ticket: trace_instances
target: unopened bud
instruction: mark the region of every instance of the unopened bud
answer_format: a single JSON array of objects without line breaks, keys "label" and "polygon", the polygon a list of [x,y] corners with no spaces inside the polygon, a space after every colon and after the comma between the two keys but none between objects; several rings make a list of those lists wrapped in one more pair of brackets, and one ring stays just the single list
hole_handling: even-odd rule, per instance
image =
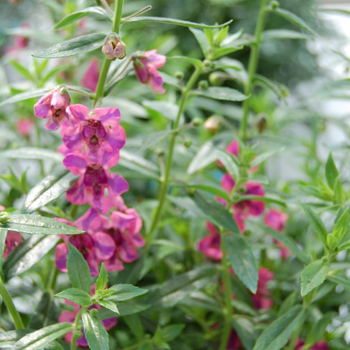
[{"label": "unopened bud", "polygon": [[201,80],[199,83],[199,88],[203,90],[207,90],[209,86],[208,81],[204,80]]},{"label": "unopened bud", "polygon": [[192,143],[193,142],[189,139],[188,139],[184,141],[184,146],[187,148],[191,147]]},{"label": "unopened bud", "polygon": [[235,202],[239,200],[240,196],[236,193],[232,196],[232,200]]},{"label": "unopened bud", "polygon": [[245,231],[244,229],[243,235],[248,236],[252,234],[252,231],[248,229],[246,229]]},{"label": "unopened bud", "polygon": [[177,79],[182,80],[184,77],[184,73],[181,71],[176,71],[174,75]]},{"label": "unopened bud", "polygon": [[98,312],[98,310],[94,308],[90,310],[90,312],[91,316],[96,316]]},{"label": "unopened bud", "polygon": [[80,331],[75,331],[73,336],[74,336],[75,339],[81,339],[83,335],[84,334]]},{"label": "unopened bud", "polygon": [[115,58],[121,59],[125,57],[126,55],[125,48],[125,44],[122,40],[118,38],[116,34],[112,33],[108,37],[106,42],[102,48],[102,52],[105,54],[107,59],[112,60],[117,59]]},{"label": "unopened bud", "polygon": [[213,64],[214,63],[209,60],[205,60],[203,63],[204,67],[208,68],[212,68]]},{"label": "unopened bud", "polygon": [[10,219],[9,214],[6,212],[0,212],[0,223],[2,224],[6,224]]},{"label": "unopened bud", "polygon": [[246,193],[246,189],[244,187],[240,187],[238,190],[241,194],[245,194]]},{"label": "unopened bud", "polygon": [[260,134],[266,129],[267,125],[267,120],[264,114],[262,114],[258,119],[257,123],[257,127]]},{"label": "unopened bud", "polygon": [[190,195],[194,195],[196,191],[196,189],[194,188],[188,188],[187,191]]},{"label": "unopened bud", "polygon": [[274,9],[278,8],[280,5],[278,1],[272,1],[270,4],[271,8]]},{"label": "unopened bud", "polygon": [[217,71],[219,72],[214,72],[209,75],[209,83],[210,81],[211,85],[218,86],[222,85],[222,84],[225,80],[230,79],[230,77],[227,73],[221,72]]},{"label": "unopened bud", "polygon": [[192,122],[194,126],[198,127],[198,126],[202,125],[203,122],[201,118],[197,117],[195,118],[194,118]]},{"label": "unopened bud", "polygon": [[220,117],[214,115],[207,119],[204,124],[204,128],[211,133],[216,133],[219,129]]}]

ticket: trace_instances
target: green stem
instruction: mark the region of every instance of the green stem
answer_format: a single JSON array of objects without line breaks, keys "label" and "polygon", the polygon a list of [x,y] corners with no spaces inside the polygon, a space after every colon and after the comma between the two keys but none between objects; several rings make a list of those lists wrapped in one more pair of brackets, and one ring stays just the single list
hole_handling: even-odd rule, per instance
[{"label": "green stem", "polygon": [[[102,99],[104,94],[105,84],[109,69],[112,61],[105,58],[104,61],[100,76],[98,82],[95,94],[94,106],[97,106],[96,105],[100,99]],[[119,33],[120,26],[121,22],[121,18],[123,5],[123,0],[117,0],[116,5],[115,16],[112,29],[112,32]]]},{"label": "green stem", "polygon": [[229,270],[227,264],[227,254],[225,246],[223,236],[226,234],[221,232],[221,248],[223,256],[222,257],[223,275],[223,279],[225,295],[225,304],[226,308],[225,313],[225,321],[224,330],[221,337],[221,341],[219,350],[226,350],[227,346],[227,343],[229,339],[231,328],[231,321],[233,310],[231,300],[232,294],[231,290]]},{"label": "green stem", "polygon": [[78,206],[78,205],[73,204],[71,210],[70,215],[74,222],[74,220],[76,215],[79,207]]},{"label": "green stem", "polygon": [[[156,213],[154,216],[148,236],[148,244],[153,238],[153,234],[157,226],[161,216],[168,187],[174,149],[177,133],[173,133],[170,141],[164,177],[161,181],[162,181],[159,198],[159,202]],[[181,115],[189,94],[190,90],[202,71],[201,69],[196,68],[188,82],[186,87],[182,95],[176,120],[174,124],[172,130],[177,129],[179,124]]]},{"label": "green stem", "polygon": [[54,291],[54,289],[56,282],[58,274],[58,269],[56,268],[55,261],[53,264],[53,269],[48,283],[47,288],[49,290]]},{"label": "green stem", "polygon": [[[37,137],[36,143],[36,147],[41,148],[40,137],[40,130],[38,118],[34,118],[36,133],[36,139]],[[40,160],[39,161],[41,173],[42,176],[45,177],[44,166],[43,167],[43,162],[44,161]]]},{"label": "green stem", "polygon": [[0,281],[0,294],[14,322],[15,326],[17,330],[22,330],[25,328],[22,319],[20,315],[16,309],[11,298],[4,285],[2,281]]},{"label": "green stem", "polygon": [[257,67],[259,55],[259,49],[261,41],[261,36],[263,29],[266,12],[266,8],[267,0],[262,0],[259,16],[255,32],[255,41],[252,46],[248,67],[248,80],[245,86],[245,95],[249,96],[247,100],[244,101],[243,106],[243,115],[241,124],[241,128],[242,140],[246,143],[247,137],[247,125],[250,105],[250,96],[252,92],[253,82]]},{"label": "green stem", "polygon": [[76,350],[76,339],[74,338],[74,334],[78,329],[79,331],[79,324],[82,312],[84,312],[86,309],[86,307],[82,307],[77,314],[74,323],[73,334],[71,344],[71,350]]}]

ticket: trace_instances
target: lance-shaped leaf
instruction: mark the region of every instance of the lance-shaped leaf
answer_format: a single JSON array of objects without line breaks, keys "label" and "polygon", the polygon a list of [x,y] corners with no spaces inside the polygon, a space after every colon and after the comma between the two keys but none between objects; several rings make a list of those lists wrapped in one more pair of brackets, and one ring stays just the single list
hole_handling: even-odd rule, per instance
[{"label": "lance-shaped leaf", "polygon": [[308,348],[315,344],[322,339],[323,339],[325,330],[330,323],[332,319],[332,317],[334,313],[332,311],[328,312],[324,315],[314,324],[309,332],[308,331],[307,337],[305,343],[305,347]]},{"label": "lance-shaped leaf", "polygon": [[31,213],[54,200],[67,191],[73,184],[77,177],[65,169],[58,169],[51,174],[47,176],[39,183],[30,190],[23,205],[22,210],[23,213]]},{"label": "lance-shaped leaf", "polygon": [[19,330],[4,332],[0,333],[0,345],[1,349],[13,349],[13,347],[16,342],[27,334],[32,332],[32,330],[28,329],[24,329],[26,330]]},{"label": "lance-shaped leaf", "polygon": [[333,229],[332,234],[334,236],[340,241],[343,237],[347,231],[349,222],[349,208],[346,208],[346,209],[342,215],[336,222]]},{"label": "lance-shaped leaf", "polygon": [[239,166],[235,157],[227,152],[220,149],[215,149],[215,154],[216,154],[218,161],[219,159],[227,171],[233,178],[234,179],[238,179],[239,175]]},{"label": "lance-shaped leaf", "polygon": [[170,102],[164,101],[143,101],[143,106],[147,108],[146,109],[157,112],[162,116],[163,116],[170,120],[175,121],[177,117],[179,111],[179,107],[175,104]]},{"label": "lance-shaped leaf", "polygon": [[3,266],[3,272],[5,280],[6,281],[13,277],[22,273],[26,271],[33,266],[43,258],[56,244],[60,239],[58,236],[54,236],[34,235],[20,244],[19,246],[15,248],[5,260]]},{"label": "lance-shaped leaf", "polygon": [[52,312],[52,306],[53,296],[52,292],[48,291],[45,291],[42,295],[41,299],[35,310],[34,314],[31,315],[29,323],[27,327],[27,328],[35,330],[43,328],[48,317],[48,313]]},{"label": "lance-shaped leaf", "polygon": [[8,230],[6,229],[0,228],[0,276],[2,276],[3,270],[2,272],[3,259],[3,255],[5,247],[5,243]]},{"label": "lance-shaped leaf", "polygon": [[108,334],[104,326],[100,320],[95,316],[93,316],[86,312],[84,312],[82,316],[84,331],[88,344],[91,350],[109,350],[109,341]]},{"label": "lance-shaped leaf", "polygon": [[254,167],[260,164],[272,156],[278,153],[283,151],[286,148],[284,147],[277,149],[265,152],[265,153],[260,154],[251,161],[250,166],[253,167]]},{"label": "lance-shaped leaf", "polygon": [[208,28],[217,28],[224,27],[228,25],[233,21],[231,20],[229,21],[219,25],[208,25],[197,23],[186,21],[176,19],[161,17],[160,17],[138,16],[140,17],[135,17],[129,18],[124,20],[124,23],[129,22],[149,21],[154,22],[177,25],[192,28],[197,28],[201,29]]},{"label": "lance-shaped leaf", "polygon": [[312,39],[312,36],[299,32],[291,30],[283,29],[277,29],[275,30],[267,30],[262,32],[262,41],[274,40],[279,39],[306,39],[304,40]]},{"label": "lance-shaped leaf", "polygon": [[265,197],[260,196],[248,195],[242,195],[244,196],[240,196],[240,198],[236,201],[239,202],[246,200],[253,200],[262,201],[268,203],[273,203],[278,204],[281,206],[286,207],[286,204],[281,200],[275,198],[269,197],[263,196]]},{"label": "lance-shaped leaf", "polygon": [[285,97],[288,95],[288,91],[287,87],[281,84],[276,83],[265,77],[261,75],[256,74],[254,78],[254,83],[261,86],[269,89],[275,93],[278,97],[286,102],[286,101]]},{"label": "lance-shaped leaf", "polygon": [[23,148],[20,148],[8,150],[0,151],[0,158],[21,159],[28,159],[47,160],[45,159],[51,160],[57,162],[62,162],[64,157],[62,154],[46,149],[31,147],[27,147]]},{"label": "lance-shaped leaf", "polygon": [[183,61],[191,64],[195,67],[198,68],[202,68],[202,61],[198,59],[188,57],[184,56],[170,56],[172,57],[167,57],[167,60],[172,59],[178,61]]},{"label": "lance-shaped leaf", "polygon": [[203,184],[193,183],[195,184],[181,185],[175,185],[173,186],[179,187],[183,187],[188,188],[197,189],[211,193],[222,198],[227,201],[229,200],[229,196],[228,196],[227,192],[217,187],[212,186],[207,184]]},{"label": "lance-shaped leaf", "polygon": [[88,306],[92,305],[91,299],[89,294],[88,294],[82,290],[75,288],[69,288],[55,295],[57,297],[69,300],[77,304],[82,305]]},{"label": "lance-shaped leaf", "polygon": [[72,235],[84,233],[84,231],[79,230],[64,223],[59,222],[55,219],[44,217],[38,215],[18,214],[10,214],[9,216],[10,220],[6,224],[2,225],[0,223],[0,228],[5,228],[14,231],[24,233],[34,234],[53,235],[63,234],[64,235]]},{"label": "lance-shaped leaf", "polygon": [[90,52],[102,47],[104,43],[106,38],[106,34],[89,34],[87,35],[83,35],[67,41],[62,42],[58,44],[54,45],[38,54],[31,55],[34,56],[32,57],[49,59],[50,58],[60,58],[72,56],[78,54]]},{"label": "lance-shaped leaf", "polygon": [[303,269],[301,275],[301,279],[300,283],[301,287],[301,295],[304,296],[323,283],[326,278],[329,271],[331,267],[329,263],[326,263],[321,260],[316,260]]},{"label": "lance-shaped leaf", "polygon": [[202,51],[205,57],[209,54],[210,46],[207,37],[203,31],[201,30],[190,28],[191,33],[192,32],[201,48]]},{"label": "lance-shaped leaf", "polygon": [[325,173],[327,181],[328,184],[331,189],[334,189],[335,182],[339,174],[333,159],[332,153],[330,151],[325,167]]},{"label": "lance-shaped leaf", "polygon": [[247,99],[248,97],[239,91],[231,88],[225,87],[209,87],[208,89],[202,90],[195,90],[190,93],[194,95],[202,96],[214,99],[228,101],[242,101]]},{"label": "lance-shaped leaf", "polygon": [[111,16],[108,13],[105,9],[99,6],[92,6],[94,7],[89,7],[79,11],[74,12],[62,19],[54,28],[57,29],[61,28],[89,15],[97,15],[106,19],[112,22]]},{"label": "lance-shaped leaf", "polygon": [[97,280],[95,285],[96,287],[95,289],[96,291],[103,290],[106,286],[108,282],[108,274],[106,269],[103,263],[102,262],[100,272]]},{"label": "lance-shaped leaf", "polygon": [[350,291],[350,281],[348,279],[335,275],[331,276],[327,276],[327,280],[329,280],[342,286],[347,290]]},{"label": "lance-shaped leaf", "polygon": [[265,329],[257,340],[253,349],[254,350],[278,350],[282,349],[284,345],[288,342],[290,338],[298,328],[302,326],[306,317],[306,310],[302,309],[301,305],[296,305],[290,310],[282,316],[273,322]]},{"label": "lance-shaped leaf", "polygon": [[119,311],[117,307],[116,303],[113,302],[108,300],[99,300],[98,303],[102,306],[110,310],[115,313],[119,314]]},{"label": "lance-shaped leaf", "polygon": [[257,289],[258,277],[258,264],[250,246],[244,238],[240,235],[229,235],[225,234],[223,238],[225,246],[226,247],[231,265],[237,276],[250,291],[255,294]]},{"label": "lance-shaped leaf", "polygon": [[142,289],[132,285],[128,284],[119,284],[108,288],[115,291],[113,295],[106,300],[117,301],[123,301],[131,299],[144,294],[148,292],[148,290]]},{"label": "lance-shaped leaf", "polygon": [[154,146],[159,142],[163,140],[169,135],[177,131],[173,130],[164,130],[162,131],[161,131],[147,135],[142,139],[142,145],[140,149],[142,151]]},{"label": "lance-shaped leaf", "polygon": [[25,100],[42,96],[51,90],[48,88],[39,88],[41,89],[37,89],[24,92],[17,94],[5,100],[0,103],[0,107],[2,107],[4,105],[15,103]]},{"label": "lance-shaped leaf", "polygon": [[47,344],[73,330],[73,324],[69,323],[61,323],[46,327],[45,327],[37,331],[28,334],[15,343],[13,350],[35,350],[43,348]]},{"label": "lance-shaped leaf", "polygon": [[236,331],[241,341],[247,350],[252,350],[259,333],[255,330],[254,326],[255,325],[244,317],[236,316],[235,316],[232,321],[232,325],[233,327]]},{"label": "lance-shaped leaf", "polygon": [[[148,309],[152,305],[146,304],[140,304],[125,302],[127,303],[118,303],[118,306],[119,316],[131,315],[139,313]],[[99,309],[97,317],[101,320],[111,318],[116,316],[114,311],[112,311],[108,309]]]}]

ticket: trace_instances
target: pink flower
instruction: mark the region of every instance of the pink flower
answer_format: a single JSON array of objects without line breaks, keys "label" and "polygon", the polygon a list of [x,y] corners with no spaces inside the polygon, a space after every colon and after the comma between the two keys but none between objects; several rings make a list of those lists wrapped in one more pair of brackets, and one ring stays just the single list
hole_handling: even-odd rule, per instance
[{"label": "pink flower", "polygon": [[124,178],[117,174],[111,174],[109,170],[111,163],[115,165],[115,156],[111,153],[98,153],[98,161],[96,162],[91,161],[86,152],[82,153],[70,153],[64,158],[63,163],[67,169],[71,171],[75,175],[81,175],[77,182],[67,191],[66,196],[67,200],[70,202],[78,205],[88,203],[93,207],[99,210],[104,214],[106,214],[112,205],[112,197],[120,195],[128,190],[128,183]]},{"label": "pink flower", "polygon": [[[64,311],[60,314],[59,319],[60,323],[66,322],[70,323],[74,323],[76,316],[81,308],[81,306],[71,301],[65,299],[65,303],[75,308],[74,311]],[[101,321],[107,331],[113,327],[117,324],[117,317],[106,319]],[[83,329],[82,331],[83,335],[80,339],[76,340],[77,346],[84,348],[89,348]],[[71,344],[72,340],[72,331],[65,334],[65,341]],[[95,308],[96,309],[101,309],[101,306],[98,304],[94,304],[87,309]],[[94,295],[95,291],[95,284],[91,288],[91,295]]]},{"label": "pink flower", "polygon": [[18,232],[12,231],[8,231],[7,234],[5,242],[5,247],[3,255],[3,259],[5,259],[9,254],[11,252],[19,245],[22,243],[22,238],[20,233]]},{"label": "pink flower", "polygon": [[57,130],[60,126],[65,118],[69,119],[69,115],[65,112],[70,103],[70,98],[67,92],[63,86],[59,88],[50,90],[47,94],[40,98],[38,102],[34,106],[34,114],[39,118],[49,119],[45,126],[46,130]]},{"label": "pink flower", "polygon": [[235,330],[231,330],[229,339],[227,345],[227,350],[237,350],[242,348],[243,346]]},{"label": "pink flower", "polygon": [[16,126],[17,132],[22,136],[28,136],[30,132],[33,128],[34,126],[34,122],[32,119],[26,118],[21,118],[17,121]]},{"label": "pink flower", "polygon": [[[285,227],[285,223],[288,219],[288,215],[278,210],[274,209],[270,209],[265,216],[264,220],[264,224],[279,232],[283,232]],[[280,248],[282,259],[286,259],[290,255],[290,251],[289,250],[284,244],[280,242],[275,239],[273,239],[275,244],[277,244]]]},{"label": "pink flower", "polygon": [[83,77],[81,82],[82,86],[87,88],[94,92],[96,91],[97,83],[98,85],[99,75],[99,62],[97,59],[93,59],[89,67]]},{"label": "pink flower", "polygon": [[[14,45],[7,48],[5,53],[13,56],[16,56],[22,49],[28,46],[29,39],[27,37],[19,35],[17,35],[16,37],[15,35]],[[20,28],[25,29],[29,29],[30,27],[31,26],[27,23],[24,23],[20,25]],[[17,1],[15,0],[16,1],[11,1],[13,2]]]},{"label": "pink flower", "polygon": [[157,50],[150,50],[152,51],[147,51],[134,58],[134,66],[137,77],[139,81],[143,84],[149,83],[151,90],[156,93],[165,93],[163,86],[162,88],[163,82],[162,78],[157,69],[163,67],[166,61],[166,57],[163,55],[157,54]]},{"label": "pink flower", "polygon": [[200,251],[207,257],[214,260],[221,260],[223,255],[222,253],[221,246],[221,238],[219,232],[218,232],[213,224],[209,222],[207,222],[207,229],[210,233],[211,234],[207,235],[200,240],[198,246],[199,251]]},{"label": "pink flower", "polygon": [[[237,157],[239,156],[239,145],[237,140],[235,140],[229,144],[225,149],[227,152]],[[223,165],[221,161],[219,160],[217,160],[217,164],[222,167],[223,167]]]},{"label": "pink flower", "polygon": [[113,34],[111,35],[112,39],[111,41],[110,36],[108,37],[106,42],[104,46],[102,47],[102,51],[106,56],[107,59],[112,60],[116,58],[121,59],[125,57],[126,56],[125,47],[126,46],[124,42],[118,39],[116,35],[114,34]]},{"label": "pink flower", "polygon": [[269,281],[273,279],[274,275],[273,273],[266,268],[260,268],[258,273],[259,277],[258,282],[257,293],[252,295],[253,302],[255,309],[269,309],[273,306],[273,302],[270,298],[270,292],[267,288],[267,285]]},{"label": "pink flower", "polygon": [[[328,344],[324,341],[322,340],[313,345],[308,349],[313,350],[329,350],[329,348]],[[303,350],[305,342],[298,338],[298,339],[295,345],[294,349],[297,350]]]},{"label": "pink flower", "polygon": [[119,109],[115,108],[96,108],[91,116],[88,108],[79,104],[68,106],[67,113],[77,122],[70,126],[67,123],[62,127],[63,141],[67,148],[74,151],[81,150],[87,145],[87,154],[90,160],[95,162],[98,161],[98,151],[103,147],[104,152],[110,153],[110,166],[116,165],[119,159],[119,151],[125,144],[126,137],[124,129],[119,125],[120,117]]}]

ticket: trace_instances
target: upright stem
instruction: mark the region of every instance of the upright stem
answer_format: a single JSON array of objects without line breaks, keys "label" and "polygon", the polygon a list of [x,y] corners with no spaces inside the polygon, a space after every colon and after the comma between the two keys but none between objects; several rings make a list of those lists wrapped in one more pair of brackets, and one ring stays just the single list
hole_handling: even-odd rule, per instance
[{"label": "upright stem", "polygon": [[[109,60],[105,58],[99,78],[95,94],[94,106],[96,105],[101,98],[103,98],[105,85],[106,80],[111,63],[111,60]],[[112,32],[119,33],[120,26],[121,22],[122,11],[123,5],[123,0],[117,0],[116,5],[115,15],[112,30]]]},{"label": "upright stem", "polygon": [[248,80],[245,86],[245,95],[249,96],[247,100],[244,101],[243,108],[243,115],[241,123],[241,136],[243,141],[246,142],[247,138],[247,126],[249,111],[250,103],[250,96],[252,92],[253,82],[257,67],[258,60],[259,56],[259,51],[261,40],[261,36],[263,29],[266,12],[266,8],[267,0],[262,0],[259,16],[257,24],[255,31],[255,41],[252,46],[248,67]]},{"label": "upright stem", "polygon": [[78,330],[79,326],[79,324],[82,312],[86,310],[86,307],[81,307],[81,308],[77,314],[75,318],[74,324],[73,333],[71,344],[71,350],[76,350],[76,340],[74,336],[74,332],[76,332]]},{"label": "upright stem", "polygon": [[4,285],[2,281],[0,281],[0,294],[14,322],[15,326],[17,330],[22,330],[25,328],[22,319],[20,315],[16,309],[11,298]]},{"label": "upright stem", "polygon": [[[161,180],[162,181],[159,198],[159,202],[156,213],[154,216],[148,236],[148,242],[152,240],[154,232],[160,219],[163,208],[166,195],[168,189],[168,185],[172,163],[173,153],[177,134],[176,132],[172,134],[169,146],[168,154],[164,176]],[[177,129],[179,124],[181,115],[186,102],[188,97],[189,92],[202,71],[201,69],[196,68],[188,82],[180,100],[179,109],[176,120],[173,126],[173,130]]]},{"label": "upright stem", "polygon": [[223,237],[225,233],[221,233],[221,248],[223,256],[222,255],[223,277],[225,296],[225,304],[226,308],[225,313],[225,320],[224,329],[221,337],[221,341],[219,350],[227,350],[227,343],[229,339],[231,328],[231,321],[233,310],[231,300],[232,295],[231,290],[229,270],[227,267],[227,254],[225,245]]}]

